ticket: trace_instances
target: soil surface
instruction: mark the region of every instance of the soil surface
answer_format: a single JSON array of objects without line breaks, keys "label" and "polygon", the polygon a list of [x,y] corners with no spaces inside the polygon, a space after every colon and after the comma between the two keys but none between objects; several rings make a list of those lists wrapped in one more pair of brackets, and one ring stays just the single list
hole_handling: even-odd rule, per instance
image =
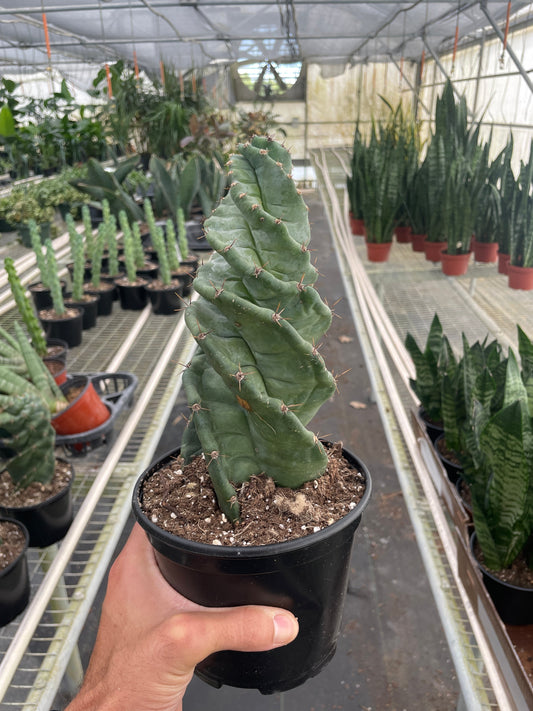
[{"label": "soil surface", "polygon": [[533,570],[528,566],[525,554],[521,552],[509,567],[501,570],[495,570],[488,568],[484,562],[484,557],[477,541],[474,547],[474,554],[479,563],[487,569],[493,576],[506,583],[523,588],[533,588]]},{"label": "soil surface", "polygon": [[51,498],[65,489],[69,484],[73,475],[73,470],[70,464],[64,460],[56,459],[55,472],[51,482],[47,484],[38,482],[34,482],[27,487],[20,489],[16,487],[7,471],[0,473],[0,504],[8,508],[20,508],[41,503]]},{"label": "soil surface", "polygon": [[190,540],[216,545],[239,546],[253,546],[285,541],[302,537],[318,531],[340,519],[356,506],[365,492],[365,476],[343,458],[340,444],[328,449],[329,464],[325,474],[295,490],[276,486],[271,478],[262,475],[253,477],[237,489],[241,518],[239,523],[232,525],[218,507],[204,457],[198,457],[184,467],[182,458],[178,457],[156,472],[146,481],[142,491],[142,505],[147,516],[162,529]]},{"label": "soil surface", "polygon": [[25,545],[25,537],[20,527],[14,523],[0,520],[0,571],[4,569],[20,556],[24,549]]}]

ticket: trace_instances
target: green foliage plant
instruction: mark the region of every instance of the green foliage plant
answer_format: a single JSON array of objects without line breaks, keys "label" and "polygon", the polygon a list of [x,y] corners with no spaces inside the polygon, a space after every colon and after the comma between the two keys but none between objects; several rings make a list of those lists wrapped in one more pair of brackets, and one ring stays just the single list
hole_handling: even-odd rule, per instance
[{"label": "green foliage plant", "polygon": [[363,206],[365,199],[364,195],[365,179],[365,169],[364,164],[367,153],[367,145],[363,138],[358,123],[355,129],[352,145],[352,150],[350,164],[350,173],[347,177],[347,189],[350,211],[354,219],[363,219]]},{"label": "green foliage plant", "polygon": [[533,264],[533,198],[532,194],[533,184],[533,139],[530,148],[529,158],[527,162],[521,161],[520,171],[515,185],[516,207],[514,214],[515,221],[510,240],[510,263],[514,266],[532,268]]},{"label": "green foliage plant", "polygon": [[38,355],[42,357],[46,355],[47,351],[46,341],[40,325],[29,299],[26,294],[16,270],[14,262],[12,258],[6,257],[4,263],[5,268],[13,297],[21,318],[27,329],[30,336],[31,342]]},{"label": "green foliage plant", "polygon": [[308,211],[291,178],[292,163],[289,154],[277,141],[259,136],[240,146],[231,161],[232,186],[206,223],[207,237],[216,254],[199,269],[194,285],[199,296],[185,311],[186,322],[199,348],[182,377],[192,415],[184,435],[181,450],[186,462],[196,455],[205,454],[220,508],[232,522],[240,518],[235,485],[263,472],[281,486],[296,487],[325,473],[328,458],[319,438],[306,427],[321,405],[335,392],[335,381],[315,346],[331,324],[331,313],[313,287],[318,274],[310,260]]},{"label": "green foliage plant", "polygon": [[190,213],[193,201],[197,194],[199,189],[201,177],[198,157],[193,155],[186,160],[177,157],[167,163],[156,156],[152,156],[150,160],[150,171],[154,180],[154,212],[159,218],[168,215],[177,223],[177,211],[181,206],[187,219]]},{"label": "green foliage plant", "polygon": [[415,368],[416,377],[410,380],[410,386],[419,399],[427,417],[435,424],[439,424],[443,422],[442,407],[442,379],[445,369],[455,365],[453,352],[447,338],[443,333],[442,325],[436,313],[432,320],[423,351],[418,345],[412,334],[408,333],[405,340],[405,345],[413,361]]}]

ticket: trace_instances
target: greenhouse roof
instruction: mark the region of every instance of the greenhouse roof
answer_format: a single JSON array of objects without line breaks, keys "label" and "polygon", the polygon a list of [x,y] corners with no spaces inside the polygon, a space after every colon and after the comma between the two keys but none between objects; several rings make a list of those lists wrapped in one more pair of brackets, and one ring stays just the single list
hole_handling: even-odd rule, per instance
[{"label": "greenhouse roof", "polygon": [[[419,61],[423,52],[437,56],[454,48],[456,32],[460,45],[480,38],[484,30],[504,33],[509,3],[495,0],[438,2],[431,0],[415,0],[408,2],[373,1],[279,0],[269,2],[224,0],[87,0],[83,2],[68,0],[4,0],[0,5],[0,63],[4,74],[43,70],[51,66],[79,86],[87,82],[88,70],[122,58],[153,75],[159,71],[161,62],[180,71],[196,68],[217,67],[238,62],[289,62],[302,61],[341,66],[371,61],[404,60]],[[530,3],[512,2],[512,26],[529,19]]]}]

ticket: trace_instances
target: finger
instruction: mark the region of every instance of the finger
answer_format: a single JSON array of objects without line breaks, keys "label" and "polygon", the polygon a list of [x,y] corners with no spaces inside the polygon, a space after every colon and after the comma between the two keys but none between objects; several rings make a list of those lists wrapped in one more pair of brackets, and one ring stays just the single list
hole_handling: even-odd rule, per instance
[{"label": "finger", "polygon": [[178,651],[183,672],[191,669],[213,652],[224,650],[248,652],[266,651],[285,645],[294,640],[298,633],[298,621],[288,610],[263,606],[243,606],[239,607],[179,614],[173,617],[168,623],[161,638],[165,640],[163,654],[169,653],[176,662]]}]

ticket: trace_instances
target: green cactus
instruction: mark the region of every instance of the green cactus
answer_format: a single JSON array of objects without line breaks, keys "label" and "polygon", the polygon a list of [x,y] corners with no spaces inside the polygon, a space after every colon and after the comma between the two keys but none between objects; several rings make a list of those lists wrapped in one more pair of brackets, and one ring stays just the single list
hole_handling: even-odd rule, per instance
[{"label": "green cactus", "polygon": [[145,261],[145,256],[142,241],[140,226],[138,222],[134,222],[131,228],[135,253],[135,262],[138,269],[142,269],[144,265]]},{"label": "green cactus", "polygon": [[124,248],[124,255],[127,278],[130,283],[134,283],[137,278],[136,270],[135,253],[134,241],[132,233],[130,229],[125,211],[121,211],[119,214],[120,225],[123,232]]},{"label": "green cactus", "polygon": [[117,226],[116,219],[114,215],[109,214],[107,219],[104,219],[106,238],[108,253],[108,274],[115,277],[119,275],[118,251],[117,240]]},{"label": "green cactus", "polygon": [[27,329],[31,339],[32,344],[38,355],[42,357],[46,355],[47,351],[46,341],[39,322],[35,315],[33,308],[25,292],[15,267],[13,259],[6,257],[4,264],[13,296],[21,317]]},{"label": "green cactus", "polygon": [[88,205],[84,204],[81,209],[83,228],[83,233],[85,241],[85,249],[87,260],[92,261],[95,245],[95,238],[93,232],[92,224]]},{"label": "green cactus", "polygon": [[4,366],[0,366],[0,459],[17,487],[23,488],[35,481],[47,483],[53,478],[55,465],[54,447],[55,443],[55,431],[51,424],[51,414],[36,386]]},{"label": "green cactus", "polygon": [[172,273],[178,271],[180,264],[176,246],[176,235],[173,221],[169,218],[166,223],[166,231],[165,235],[166,245],[166,252],[168,259],[168,265]]},{"label": "green cactus", "polygon": [[65,309],[61,285],[58,273],[58,267],[54,250],[51,240],[47,239],[45,243],[47,267],[47,272],[53,305],[54,310],[57,315],[62,315],[65,313]]},{"label": "green cactus", "polygon": [[144,210],[144,217],[149,229],[150,234],[153,235],[156,227],[156,223],[151,203],[149,199],[145,199],[143,204]]},{"label": "green cactus", "polygon": [[91,264],[91,284],[95,289],[99,289],[101,278],[101,272],[102,258],[105,246],[106,230],[104,223],[102,221],[98,228]]},{"label": "green cactus", "polygon": [[295,488],[323,474],[327,466],[326,452],[315,434],[305,428],[318,409],[335,392],[335,381],[315,347],[330,325],[332,314],[313,287],[318,272],[310,263],[308,244],[311,237],[306,207],[291,178],[291,157],[283,147],[269,138],[254,137],[251,143],[238,145],[239,154],[230,161],[232,183],[229,193],[206,222],[207,239],[217,254],[199,269],[194,285],[200,297],[186,309],[186,323],[200,347],[184,374],[183,381],[192,415],[181,448],[186,461],[203,452],[221,509],[232,521],[240,517],[234,485],[263,472],[280,485]]},{"label": "green cactus", "polygon": [[72,300],[79,302],[83,299],[83,281],[85,265],[85,258],[83,242],[83,237],[77,230],[72,215],[67,214],[65,220],[68,230],[71,254],[73,261],[72,290]]},{"label": "green cactus", "polygon": [[22,355],[17,341],[4,329],[0,326],[0,365],[8,367],[14,372],[20,375],[26,376],[27,372],[26,364]]},{"label": "green cactus", "polygon": [[185,219],[183,210],[180,207],[177,214],[178,238],[178,244],[180,255],[183,260],[187,258],[189,251],[186,229]]},{"label": "green cactus", "polygon": [[164,233],[162,227],[156,226],[154,231],[151,236],[153,245],[157,251],[159,270],[159,276],[164,285],[166,286],[170,285],[171,279],[167,250],[167,246]]}]

